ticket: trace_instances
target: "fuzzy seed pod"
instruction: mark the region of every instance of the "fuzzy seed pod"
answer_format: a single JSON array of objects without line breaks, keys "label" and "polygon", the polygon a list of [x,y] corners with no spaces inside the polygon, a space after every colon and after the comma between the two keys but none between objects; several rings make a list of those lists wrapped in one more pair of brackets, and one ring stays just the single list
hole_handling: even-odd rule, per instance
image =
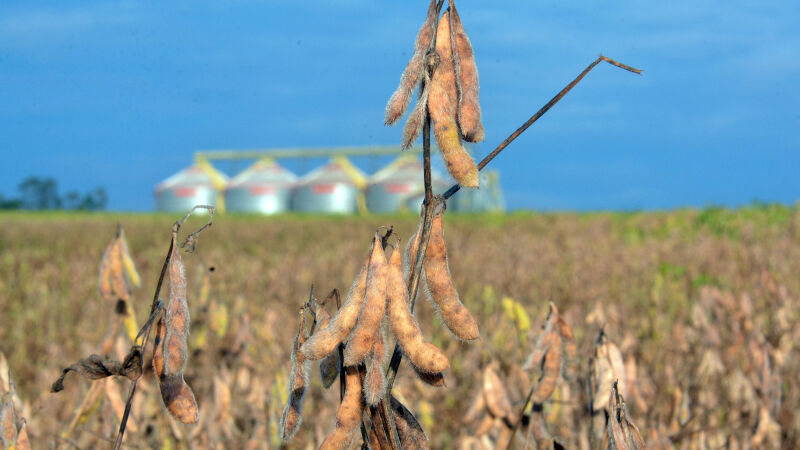
[{"label": "fuzzy seed pod", "polygon": [[443,227],[443,209],[434,215],[431,227],[431,234],[424,263],[427,283],[430,294],[437,306],[437,310],[445,325],[458,337],[465,340],[472,340],[478,338],[478,327],[475,320],[467,309],[460,301],[449,270]]},{"label": "fuzzy seed pod", "polygon": [[427,112],[427,107],[430,85],[430,83],[426,76],[425,80],[416,105],[409,116],[404,127],[401,148],[406,149],[410,148],[421,134]]},{"label": "fuzzy seed pod", "polygon": [[554,443],[552,437],[548,431],[546,426],[541,408],[534,406],[534,410],[531,416],[531,420],[530,425],[531,429],[530,433],[532,434],[539,450],[554,449]]},{"label": "fuzzy seed pod", "polygon": [[163,401],[174,418],[185,424],[194,424],[199,420],[199,416],[197,404],[193,393],[190,387],[184,381],[182,374],[170,374],[160,379],[160,389]]},{"label": "fuzzy seed pod", "polygon": [[617,395],[616,386],[613,388],[608,403],[608,417],[607,432],[610,439],[611,448],[622,450],[626,450],[630,448],[624,432],[623,431],[618,416],[619,409],[615,405],[615,399]]},{"label": "fuzzy seed pod", "polygon": [[173,248],[169,266],[170,282],[170,297],[163,315],[159,320],[157,324],[153,361],[154,373],[158,378],[162,398],[167,409],[177,420],[187,424],[196,423],[199,419],[198,407],[193,392],[183,379],[183,371],[187,354],[186,338],[189,330],[189,318],[188,305],[186,301],[186,285],[184,269],[175,237],[173,237]]},{"label": "fuzzy seed pod", "polygon": [[156,335],[154,341],[154,350],[152,362],[155,374],[159,383],[163,401],[169,411],[175,418],[184,423],[196,423],[199,418],[196,402],[193,394],[190,388],[184,382],[181,374],[173,374],[169,375],[165,374],[165,341],[167,334],[167,329],[163,315],[156,324]]},{"label": "fuzzy seed pod", "polygon": [[431,83],[428,101],[428,107],[433,125],[434,136],[447,168],[452,177],[463,187],[478,187],[479,183],[477,166],[472,158],[462,145],[456,118],[458,100],[455,85],[455,76],[449,39],[449,20],[447,11],[439,23],[439,30],[437,34],[437,52],[442,55],[439,68],[434,72]]},{"label": "fuzzy seed pod", "polygon": [[415,50],[401,77],[400,84],[387,103],[385,115],[385,125],[393,125],[405,112],[410,102],[411,96],[413,91],[419,83],[422,74],[425,70],[424,63],[425,55],[430,45],[433,35],[433,25],[435,21],[437,12],[436,4],[436,0],[431,0],[425,21],[419,31],[415,43]]},{"label": "fuzzy seed pod", "polygon": [[369,351],[372,347],[373,339],[379,327],[385,312],[388,275],[388,265],[382,245],[380,236],[376,233],[373,242],[373,246],[369,264],[365,297],[356,325],[345,349],[343,362],[345,366],[355,365],[363,361]]},{"label": "fuzzy seed pod", "polygon": [[26,421],[22,418],[16,441],[15,450],[30,450],[31,446],[28,434]]},{"label": "fuzzy seed pod", "polygon": [[298,429],[302,421],[302,412],[303,404],[309,380],[308,379],[309,363],[299,351],[300,346],[306,341],[305,330],[305,318],[304,309],[300,310],[300,320],[297,334],[293,344],[291,354],[292,368],[289,376],[288,391],[288,399],[281,418],[281,437],[284,442],[289,441],[294,435]]},{"label": "fuzzy seed pod", "polygon": [[569,381],[575,380],[578,372],[578,354],[573,332],[571,328],[563,318],[559,317],[557,325],[564,353],[564,378]]},{"label": "fuzzy seed pod", "polygon": [[189,332],[189,313],[186,295],[186,287],[185,272],[177,243],[173,238],[173,250],[169,265],[169,299],[165,311],[166,337],[164,343],[165,369],[164,374],[177,374],[183,371],[187,355],[186,339]]},{"label": "fuzzy seed pod", "polygon": [[414,415],[400,402],[393,396],[391,396],[391,406],[399,438],[403,448],[423,450],[430,449],[430,445],[427,437]]},{"label": "fuzzy seed pod", "polygon": [[124,231],[120,227],[119,236],[119,241],[121,257],[126,280],[130,286],[137,287],[141,286],[141,278],[131,257],[125,235]]},{"label": "fuzzy seed pod", "polygon": [[319,360],[329,355],[350,332],[356,324],[365,296],[368,271],[368,261],[363,267],[352,284],[345,302],[330,321],[326,327],[318,329],[303,345],[300,350],[308,360]]},{"label": "fuzzy seed pod", "polygon": [[387,356],[387,348],[382,326],[376,332],[374,338],[373,345],[368,358],[369,364],[365,378],[363,387],[365,400],[368,405],[375,406],[382,400],[386,387],[386,380],[383,367]]},{"label": "fuzzy seed pod", "polygon": [[446,370],[449,366],[449,360],[440,349],[424,339],[417,321],[410,311],[407,287],[403,280],[401,265],[401,256],[399,250],[395,250],[390,258],[388,295],[389,303],[388,318],[394,335],[398,343],[413,365],[422,372],[437,373]]},{"label": "fuzzy seed pod", "polygon": [[360,375],[357,366],[350,366],[345,368],[345,393],[337,411],[335,428],[325,439],[320,448],[322,450],[336,450],[349,448],[353,440],[354,433],[361,422],[364,405]]},{"label": "fuzzy seed pod", "polygon": [[[323,358],[319,364],[321,381],[324,388],[327,389],[331,386],[338,377],[339,367],[339,351],[333,351]],[[319,306],[316,311],[317,321],[317,328],[324,328],[330,323],[331,317],[327,310],[323,307]]]},{"label": "fuzzy seed pod", "polygon": [[111,257],[112,249],[116,243],[116,238],[107,245],[102,258],[98,277],[99,293],[103,299],[113,299],[113,290],[111,280],[111,272],[110,268],[111,264]]},{"label": "fuzzy seed pod", "polygon": [[16,441],[17,437],[16,420],[12,396],[10,395],[5,395],[0,398],[0,430],[3,448],[8,448],[13,447]]},{"label": "fuzzy seed pod", "polygon": [[511,418],[513,414],[512,406],[509,399],[508,393],[504,385],[494,369],[494,364],[486,367],[483,378],[483,393],[487,408],[493,417],[500,418]]},{"label": "fuzzy seed pod", "polygon": [[127,299],[131,296],[131,291],[125,277],[122,253],[121,241],[119,237],[117,237],[114,242],[109,255],[109,273],[113,295],[118,298]]},{"label": "fuzzy seed pod", "polygon": [[561,346],[560,335],[556,333],[552,333],[550,349],[547,352],[544,360],[542,377],[533,394],[533,402],[541,404],[549,398],[554,391],[556,383],[560,374],[561,368],[561,355],[560,348]]},{"label": "fuzzy seed pod", "polygon": [[559,332],[554,328],[557,328],[559,316],[556,306],[551,301],[550,306],[550,311],[542,332],[537,339],[534,349],[529,356],[523,367],[523,370],[531,370],[542,362],[551,345],[553,334]]},{"label": "fuzzy seed pod", "polygon": [[481,142],[484,138],[484,130],[480,120],[481,112],[478,99],[479,83],[477,68],[472,47],[455,6],[454,1],[450,0],[450,25],[452,52],[454,68],[458,93],[458,122],[462,135],[467,142]]},{"label": "fuzzy seed pod", "polygon": [[619,349],[616,345],[608,340],[605,334],[601,334],[596,343],[593,361],[590,372],[594,395],[592,400],[592,404],[595,411],[600,410],[606,407],[609,394],[611,392],[614,381],[618,379],[618,386],[619,390],[624,392],[626,381],[626,376],[623,358]]},{"label": "fuzzy seed pod", "polygon": [[458,93],[453,50],[453,45],[451,41],[450,10],[448,9],[443,14],[438,24],[436,47],[436,51],[440,58],[438,67],[434,73],[434,77],[441,83],[447,95],[449,110],[453,112],[455,117],[458,105]]}]

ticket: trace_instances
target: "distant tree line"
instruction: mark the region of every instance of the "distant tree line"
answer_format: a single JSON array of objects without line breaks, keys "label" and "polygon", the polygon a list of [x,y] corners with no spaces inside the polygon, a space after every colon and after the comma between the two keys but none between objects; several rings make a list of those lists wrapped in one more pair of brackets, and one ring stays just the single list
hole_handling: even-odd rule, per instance
[{"label": "distant tree line", "polygon": [[17,188],[19,197],[13,198],[6,198],[0,194],[0,209],[7,210],[21,209],[26,210],[52,210],[56,209],[96,211],[105,209],[107,204],[107,195],[104,188],[98,187],[86,193],[82,194],[74,190],[68,191],[64,196],[59,196],[57,182],[52,178],[43,178],[31,176],[20,183]]}]

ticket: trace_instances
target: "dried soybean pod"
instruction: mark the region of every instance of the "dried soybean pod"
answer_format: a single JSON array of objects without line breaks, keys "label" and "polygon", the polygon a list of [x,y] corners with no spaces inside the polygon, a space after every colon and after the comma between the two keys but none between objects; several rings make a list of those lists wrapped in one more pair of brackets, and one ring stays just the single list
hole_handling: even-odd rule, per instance
[{"label": "dried soybean pod", "polygon": [[494,369],[496,363],[486,367],[483,376],[483,393],[487,408],[493,417],[502,418],[511,418],[513,415],[513,410],[509,398],[508,393],[499,377]]},{"label": "dried soybean pod", "polygon": [[450,105],[451,101],[437,70],[434,74],[431,84],[428,100],[428,108],[433,124],[433,130],[437,145],[442,155],[449,173],[459,185],[466,187],[479,187],[479,182],[477,166],[472,158],[463,146],[460,138],[454,110]]},{"label": "dried soybean pod", "polygon": [[10,395],[3,395],[0,399],[2,401],[0,404],[0,429],[3,448],[9,448],[13,447],[16,441],[17,437],[16,420],[12,396]]},{"label": "dried soybean pod", "polygon": [[427,112],[427,105],[429,93],[430,83],[426,75],[424,83],[416,105],[409,116],[404,126],[401,146],[402,150],[410,148],[421,134]]},{"label": "dried soybean pod", "polygon": [[428,108],[433,124],[434,136],[447,168],[452,177],[463,187],[478,187],[479,183],[477,166],[472,158],[463,147],[456,119],[458,101],[455,83],[455,74],[452,59],[452,53],[449,36],[449,13],[446,11],[439,23],[439,29],[437,33],[437,52],[441,55],[439,68],[433,73],[428,100]]},{"label": "dried soybean pod", "polygon": [[352,285],[344,304],[336,313],[327,326],[316,331],[303,345],[300,350],[308,360],[319,360],[330,354],[351,331],[357,322],[361,308],[365,298],[369,262],[369,256],[366,264],[363,266]]},{"label": "dried soybean pod", "polygon": [[379,327],[385,312],[388,275],[388,267],[380,236],[376,233],[374,238],[366,283],[366,291],[364,300],[353,332],[345,348],[343,362],[345,366],[355,365],[363,361],[372,346],[374,336]]},{"label": "dried soybean pod", "polygon": [[533,403],[542,403],[548,399],[553,393],[558,378],[560,374],[561,366],[560,337],[557,333],[553,333],[549,350],[545,356],[542,378],[540,380],[533,395]]},{"label": "dried soybean pod", "polygon": [[393,396],[391,396],[391,406],[398,434],[402,445],[404,449],[419,449],[421,450],[430,449],[430,445],[427,437],[414,415],[400,402]]},{"label": "dried soybean pod", "polygon": [[449,360],[439,348],[425,340],[415,318],[410,312],[407,286],[403,280],[401,265],[401,256],[399,250],[395,250],[390,258],[388,295],[389,305],[388,316],[392,331],[398,343],[410,361],[419,371],[430,373],[437,373],[446,370],[449,366]]},{"label": "dried soybean pod", "polygon": [[386,380],[383,367],[387,354],[387,348],[382,326],[375,333],[372,349],[367,359],[370,363],[364,380],[364,384],[363,388],[365,401],[369,405],[375,406],[382,400],[386,385]]},{"label": "dried soybean pod", "polygon": [[199,416],[197,404],[193,393],[189,387],[185,382],[181,374],[170,374],[160,378],[160,389],[163,400],[168,410],[176,419],[185,424],[194,424],[199,420]]},{"label": "dried soybean pod", "polygon": [[165,364],[164,371],[165,375],[182,373],[187,356],[187,349],[186,340],[189,330],[189,313],[186,295],[186,287],[185,272],[176,238],[173,235],[173,244],[172,253],[169,265],[169,299],[164,313],[166,330],[167,331],[164,343],[164,350]]},{"label": "dried soybean pod", "polygon": [[30,450],[31,446],[28,434],[27,427],[27,422],[22,418],[20,427],[18,433],[15,446],[15,450]]},{"label": "dried soybean pod", "polygon": [[139,287],[141,283],[141,278],[130,255],[129,249],[125,235],[124,230],[120,227],[119,236],[120,250],[124,272],[127,280],[130,286]]},{"label": "dried soybean pod", "polygon": [[325,439],[320,448],[322,450],[335,450],[348,448],[352,442],[354,433],[361,422],[364,406],[360,376],[356,366],[345,367],[345,393],[337,411],[335,428]]},{"label": "dried soybean pod", "polygon": [[544,419],[542,409],[540,405],[535,405],[531,417],[531,432],[539,450],[553,449],[554,445],[552,437],[548,431]]},{"label": "dried soybean pod", "polygon": [[441,83],[447,95],[449,109],[455,118],[458,105],[458,94],[453,51],[453,47],[451,41],[450,12],[448,8],[442,16],[438,24],[436,47],[436,51],[439,56],[439,64],[433,76]]},{"label": "dried soybean pod", "polygon": [[110,268],[111,264],[111,257],[112,249],[117,241],[115,237],[108,245],[105,250],[101,262],[98,278],[99,290],[100,294],[103,299],[113,299],[113,293],[111,279],[111,272]]},{"label": "dried soybean pod", "polygon": [[302,421],[302,411],[304,399],[308,384],[308,375],[309,363],[299,351],[300,346],[306,341],[305,330],[305,311],[301,308],[298,330],[292,347],[291,356],[292,368],[289,376],[288,389],[288,399],[281,418],[281,437],[284,442],[288,441],[294,436]]},{"label": "dried soybean pod", "polygon": [[436,304],[438,312],[446,326],[458,337],[465,340],[472,340],[478,338],[478,327],[475,320],[467,309],[460,301],[449,270],[443,227],[443,209],[435,214],[432,221],[430,238],[424,263],[427,283],[431,296]]},{"label": "dried soybean pod", "polygon": [[154,347],[152,361],[154,373],[158,382],[160,377],[164,375],[164,344],[166,336],[166,327],[164,322],[163,314],[159,319],[156,325],[156,334],[154,338]]},{"label": "dried soybean pod", "polygon": [[458,122],[462,135],[467,142],[481,142],[484,138],[484,130],[480,120],[481,114],[479,102],[479,81],[477,68],[472,47],[455,6],[454,1],[450,0],[451,38],[452,51],[458,94]]},{"label": "dried soybean pod", "polygon": [[[323,387],[326,389],[332,385],[338,376],[339,366],[339,351],[333,351],[322,359],[319,364],[320,370],[320,375]],[[317,328],[324,328],[329,324],[331,317],[327,310],[323,307],[319,306],[316,311],[317,323]]]},{"label": "dried soybean pod", "polygon": [[618,395],[616,381],[611,390],[611,391],[608,403],[608,435],[609,433],[611,447],[618,450],[626,450],[630,448],[624,432],[620,423],[618,415],[619,411],[619,407],[617,403]]},{"label": "dried soybean pod", "polygon": [[401,77],[400,84],[387,103],[385,115],[385,125],[393,125],[405,112],[410,102],[413,91],[419,83],[422,73],[425,71],[424,64],[425,55],[430,46],[431,41],[433,37],[433,28],[437,13],[436,0],[431,0],[425,21],[419,31],[416,38],[415,45],[415,50]]},{"label": "dried soybean pod", "polygon": [[545,355],[550,347],[552,339],[552,334],[558,332],[555,328],[557,327],[557,323],[559,316],[556,306],[551,301],[550,306],[550,311],[542,332],[537,339],[534,349],[529,356],[523,367],[523,370],[531,370],[542,362]]},{"label": "dried soybean pod", "polygon": [[571,328],[563,318],[559,316],[558,323],[558,330],[561,340],[564,353],[564,378],[571,381],[577,377],[578,367],[578,354],[573,332]]},{"label": "dried soybean pod", "polygon": [[111,284],[114,296],[125,299],[129,298],[131,293],[130,289],[126,281],[124,272],[121,243],[119,238],[116,238],[109,254],[109,271]]}]

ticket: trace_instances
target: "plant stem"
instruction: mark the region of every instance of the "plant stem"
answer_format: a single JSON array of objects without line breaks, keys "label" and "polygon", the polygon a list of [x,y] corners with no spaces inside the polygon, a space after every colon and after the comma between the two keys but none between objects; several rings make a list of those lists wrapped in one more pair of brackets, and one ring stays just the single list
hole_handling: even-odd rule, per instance
[{"label": "plant stem", "polygon": [[[492,152],[482,159],[478,165],[478,170],[482,170],[493,159],[521,134],[534,123],[559,101],[573,88],[596,66],[601,62],[605,61],[613,65],[637,74],[641,74],[641,70],[623,64],[599,54],[599,57],[582,71],[578,76],[547,103],[543,106],[530,118],[495,148]],[[443,194],[444,199],[448,199],[453,195],[461,188],[456,183]]]}]

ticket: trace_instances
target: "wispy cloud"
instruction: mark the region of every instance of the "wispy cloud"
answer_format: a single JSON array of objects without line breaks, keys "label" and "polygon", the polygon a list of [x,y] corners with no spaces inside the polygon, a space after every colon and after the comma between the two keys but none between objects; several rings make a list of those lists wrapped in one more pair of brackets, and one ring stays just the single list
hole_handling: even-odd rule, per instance
[{"label": "wispy cloud", "polygon": [[18,42],[23,40],[27,42],[48,40],[72,33],[78,33],[100,27],[117,25],[133,22],[138,16],[137,7],[131,2],[119,2],[118,3],[90,6],[81,8],[19,9],[14,11],[0,12],[0,37],[8,43],[12,41]]}]

